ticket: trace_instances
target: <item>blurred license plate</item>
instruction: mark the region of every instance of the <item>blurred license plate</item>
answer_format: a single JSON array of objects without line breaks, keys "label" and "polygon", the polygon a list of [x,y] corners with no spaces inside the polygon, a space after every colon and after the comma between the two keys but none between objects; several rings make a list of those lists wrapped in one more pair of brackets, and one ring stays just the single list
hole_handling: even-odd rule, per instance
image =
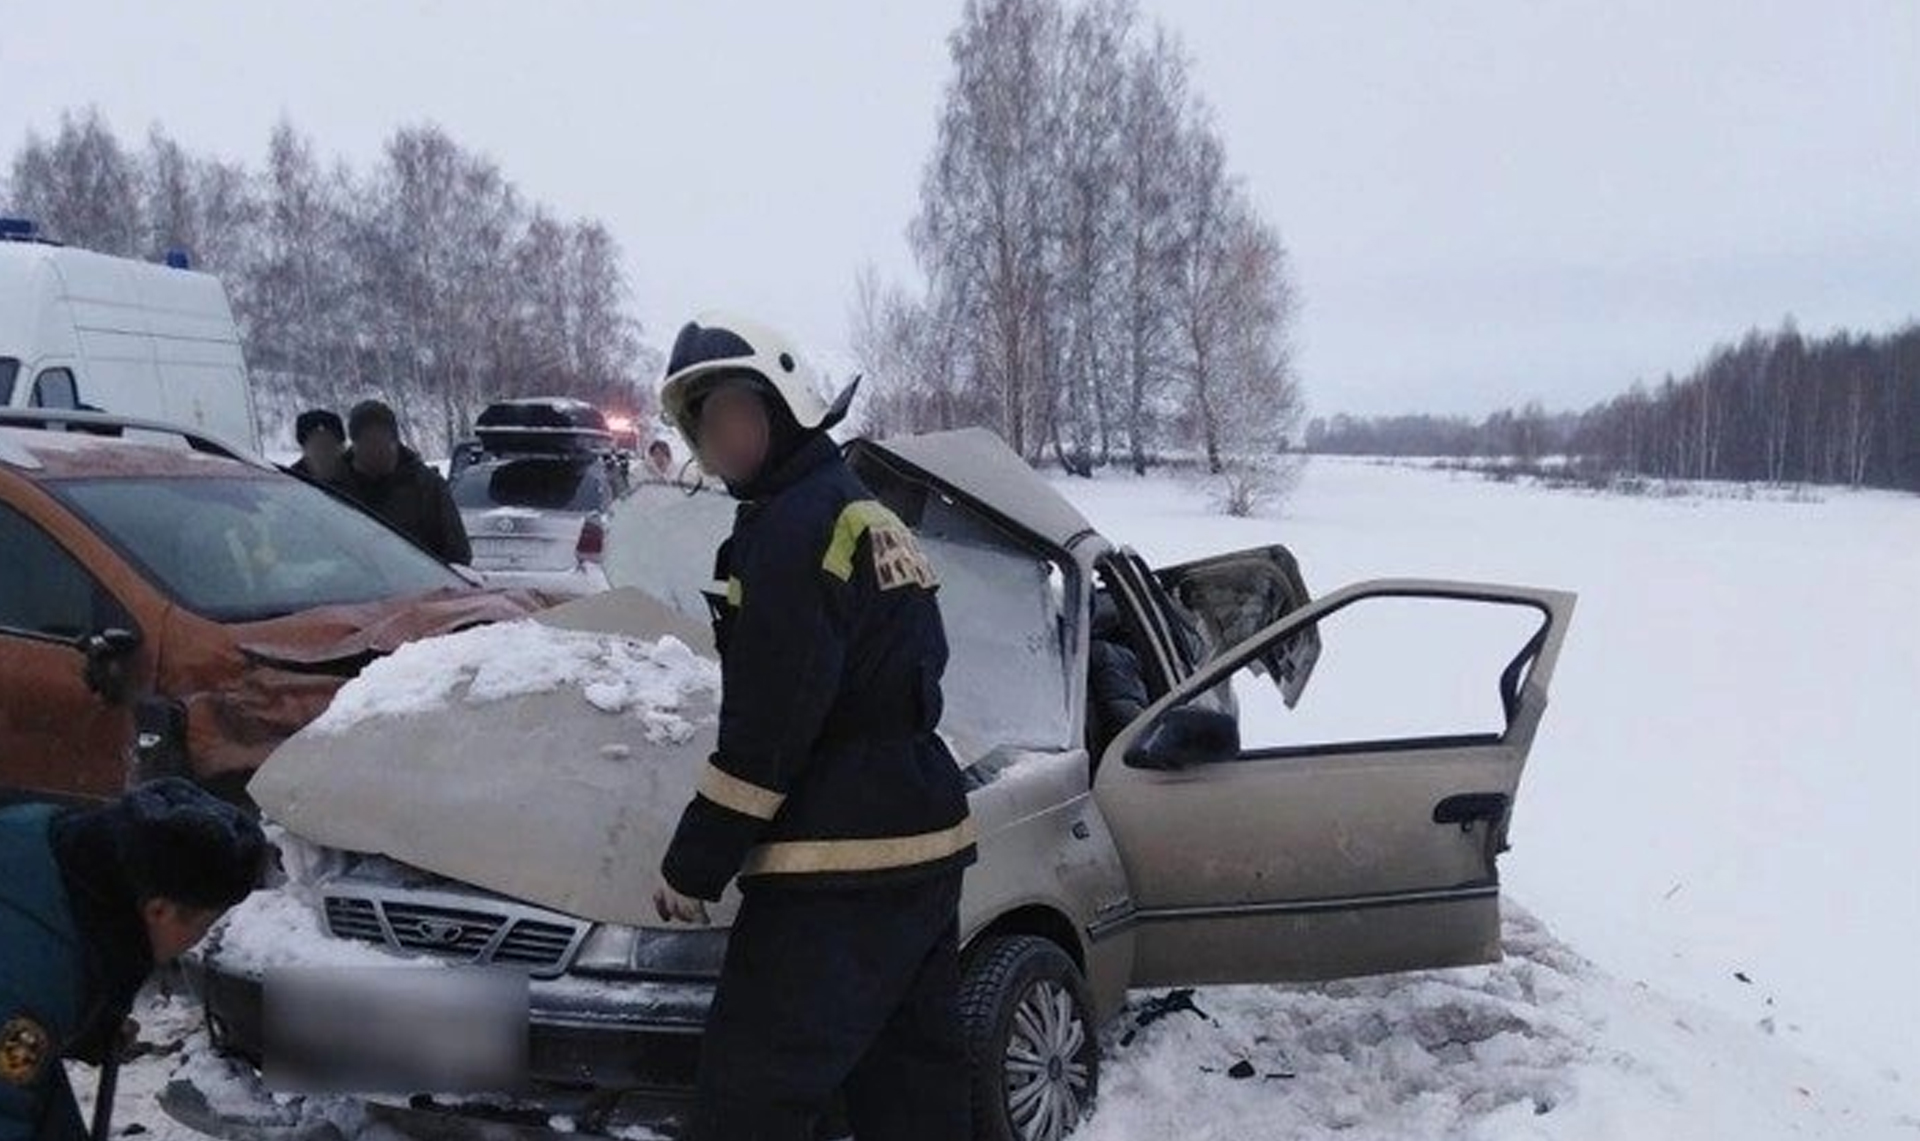
[{"label": "blurred license plate", "polygon": [[282,1092],[376,1094],[513,1092],[526,1086],[529,978],[522,973],[488,967],[291,968],[268,971],[264,985],[264,1077],[269,1088]]}]

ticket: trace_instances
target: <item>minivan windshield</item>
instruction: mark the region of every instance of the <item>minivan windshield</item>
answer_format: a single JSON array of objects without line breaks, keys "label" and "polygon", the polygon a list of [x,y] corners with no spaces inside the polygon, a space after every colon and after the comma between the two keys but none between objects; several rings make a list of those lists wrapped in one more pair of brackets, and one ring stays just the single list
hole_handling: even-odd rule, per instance
[{"label": "minivan windshield", "polygon": [[362,511],[301,480],[266,476],[89,478],[49,481],[46,485],[169,594],[191,610],[218,621],[236,622],[273,618],[325,605],[379,601],[468,586],[466,580]]}]

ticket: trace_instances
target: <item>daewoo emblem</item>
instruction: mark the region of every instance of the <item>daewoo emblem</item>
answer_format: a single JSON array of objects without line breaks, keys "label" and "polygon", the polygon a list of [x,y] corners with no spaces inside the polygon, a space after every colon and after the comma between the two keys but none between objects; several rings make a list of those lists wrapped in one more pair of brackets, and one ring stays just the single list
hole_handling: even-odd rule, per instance
[{"label": "daewoo emblem", "polygon": [[418,921],[415,925],[415,932],[426,942],[442,946],[452,946],[459,942],[464,933],[463,925],[447,921],[427,919]]}]

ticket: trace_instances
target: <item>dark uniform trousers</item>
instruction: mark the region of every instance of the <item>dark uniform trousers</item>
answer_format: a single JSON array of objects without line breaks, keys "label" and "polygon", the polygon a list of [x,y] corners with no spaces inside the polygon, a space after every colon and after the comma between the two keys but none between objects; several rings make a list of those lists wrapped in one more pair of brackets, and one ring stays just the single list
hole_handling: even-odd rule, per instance
[{"label": "dark uniform trousers", "polygon": [[959,872],[944,872],[938,879],[879,887],[812,891],[756,890],[748,893],[730,938],[723,980],[708,1022],[701,1064],[699,1105],[692,1135],[700,1141],[796,1141],[810,1137],[836,1091],[843,1093],[849,1123],[858,1141],[960,1141],[970,1133],[967,1060],[957,1005]]}]

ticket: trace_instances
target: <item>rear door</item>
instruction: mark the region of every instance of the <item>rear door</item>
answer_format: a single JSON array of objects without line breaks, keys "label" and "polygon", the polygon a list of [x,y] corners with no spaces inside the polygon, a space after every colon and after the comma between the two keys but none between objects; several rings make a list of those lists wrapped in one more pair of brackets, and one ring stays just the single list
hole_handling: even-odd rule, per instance
[{"label": "rear door", "polygon": [[[1130,880],[1133,907],[1096,934],[1132,933],[1136,949],[1135,986],[1301,980],[1489,961],[1499,956],[1498,855],[1504,848],[1514,795],[1546,705],[1548,686],[1573,607],[1573,595],[1551,590],[1423,581],[1384,581],[1348,587],[1307,605],[1214,657],[1175,687],[1111,745],[1096,773],[1095,797],[1114,835]],[[1270,683],[1271,663],[1308,634],[1318,647],[1315,686],[1292,699]],[[1225,736],[1212,732],[1210,758],[1167,746],[1195,721],[1227,716],[1210,696],[1225,685],[1239,709]],[[1186,767],[1152,767],[1182,756]]]},{"label": "rear door", "polygon": [[[1157,570],[1154,575],[1174,599],[1200,622],[1216,650],[1236,646],[1310,602],[1310,597],[1296,558],[1285,546],[1271,545],[1221,555]],[[1321,649],[1317,628],[1309,627],[1274,645],[1254,661],[1254,668],[1266,674],[1280,690],[1288,707],[1297,706]]]}]

